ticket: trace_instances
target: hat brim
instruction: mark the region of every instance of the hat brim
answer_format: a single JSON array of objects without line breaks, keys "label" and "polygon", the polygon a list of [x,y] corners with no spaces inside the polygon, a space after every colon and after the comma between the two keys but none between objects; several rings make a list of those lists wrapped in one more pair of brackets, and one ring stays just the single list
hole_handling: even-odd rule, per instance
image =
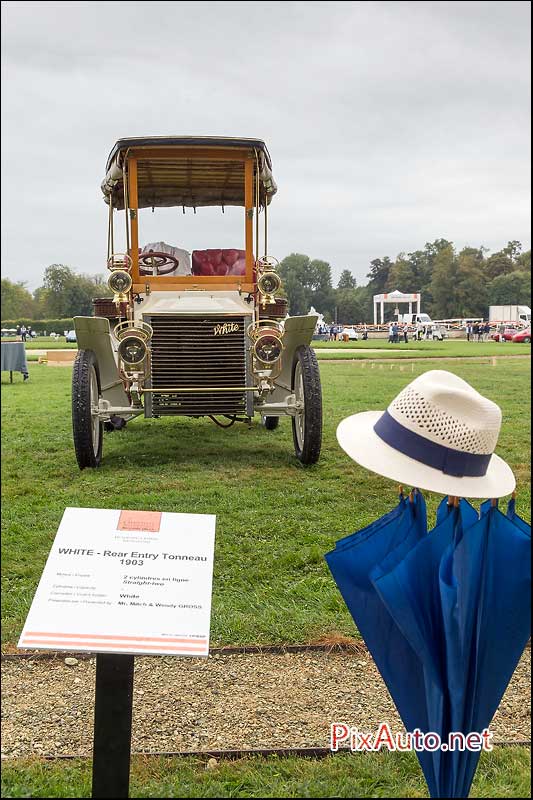
[{"label": "hat brim", "polygon": [[367,469],[402,484],[447,495],[477,498],[495,498],[510,494],[516,486],[516,481],[512,471],[505,461],[495,454],[491,457],[486,474],[480,477],[453,477],[405,455],[384,442],[374,431],[374,425],[384,412],[380,411],[368,411],[353,415],[343,420],[337,428],[337,439],[343,450],[356,462]]}]

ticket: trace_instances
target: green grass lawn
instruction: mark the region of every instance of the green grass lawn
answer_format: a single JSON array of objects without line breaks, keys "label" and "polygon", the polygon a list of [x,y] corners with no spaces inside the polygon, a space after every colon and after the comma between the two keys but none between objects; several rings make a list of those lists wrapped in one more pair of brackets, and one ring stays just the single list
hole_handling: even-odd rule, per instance
[{"label": "green grass lawn", "polygon": [[[64,336],[62,336],[58,339],[50,337],[39,336],[33,339],[28,339],[25,344],[26,351],[36,350],[65,349],[77,349],[77,343],[67,343]],[[2,342],[13,342],[18,341],[17,337],[3,337]]]},{"label": "green grass lawn", "polygon": [[[442,342],[434,341],[410,341],[406,343],[389,344],[386,339],[370,339],[365,342],[361,340],[348,342],[327,342],[317,341],[312,344],[317,353],[318,358],[326,360],[351,359],[402,358],[442,358],[482,356],[525,355],[531,355],[531,345],[508,342],[500,343],[492,341],[486,342],[468,342],[463,339],[449,339]],[[333,353],[321,352],[329,349],[342,350],[343,352]],[[376,350],[379,352],[365,352],[365,350]]]},{"label": "green grass lawn", "polygon": [[63,336],[58,339],[47,337],[38,337],[26,343],[25,349],[28,350],[42,349],[46,350],[55,349],[77,349],[77,343],[66,342],[65,337]]},{"label": "green grass lawn", "polygon": [[[105,435],[103,464],[99,470],[78,471],[73,451],[70,421],[70,369],[30,364],[30,381],[9,383],[7,374],[2,374],[3,643],[16,643],[65,506],[69,505],[218,514],[212,620],[212,645],[255,643],[301,643],[334,633],[355,636],[357,632],[322,558],[338,538],[365,525],[396,504],[396,484],[358,468],[339,448],[334,434],[338,422],[350,413],[385,406],[409,380],[434,365],[420,360],[408,365],[380,364],[363,369],[358,362],[321,363],[325,416],[323,453],[317,466],[304,469],[294,457],[289,419],[282,420],[278,431],[269,432],[256,421],[251,428],[240,424],[224,432],[205,420],[174,419],[136,420],[123,431]],[[221,762],[214,771],[206,771],[203,759],[133,758],[131,795],[138,797],[424,797],[426,790],[414,755],[379,753],[314,760],[290,758],[249,758],[234,762]],[[439,366],[457,373],[503,407],[504,421],[498,452],[511,463],[519,479],[518,508],[523,517],[529,514],[529,363],[519,358],[496,363],[444,361]],[[3,797],[90,797],[90,761],[49,762],[33,761],[4,761],[2,771]],[[510,748],[483,754],[472,797],[529,797],[529,752],[523,748]],[[428,495],[430,514],[441,498]]]},{"label": "green grass lawn", "polygon": [[[217,515],[216,549],[212,623],[212,645],[253,643],[304,642],[332,633],[354,635],[356,630],[322,558],[339,537],[363,526],[391,508],[397,500],[395,483],[367,472],[349,460],[336,443],[335,430],[339,420],[353,412],[385,406],[409,380],[430,367],[423,360],[404,366],[386,364],[364,369],[356,362],[321,365],[325,413],[323,451],[318,465],[304,469],[294,456],[290,420],[283,419],[277,431],[267,431],[256,420],[251,428],[241,423],[224,432],[205,419],[170,418],[157,420],[136,419],[122,431],[104,435],[104,458],[100,469],[79,471],[74,457],[70,417],[70,368],[30,364],[30,381],[9,383],[7,373],[2,375],[3,456],[2,461],[3,528],[3,642],[16,642],[65,506],[147,509]],[[514,467],[519,483],[518,506],[523,516],[529,514],[529,362],[511,359],[492,364],[445,361],[439,365],[459,374],[503,407],[504,421],[498,451]],[[439,498],[429,495],[429,507],[434,510]]]},{"label": "green grass lawn", "polygon": [[[294,798],[363,797],[406,798],[427,797],[427,792],[415,754],[383,753],[373,754],[339,755],[322,759],[267,757],[249,757],[236,761],[220,761],[214,770],[206,770],[206,760],[197,758],[165,759],[154,757],[133,757],[130,791],[131,797],[156,798],[263,798]],[[2,798],[17,797],[66,798],[91,796],[91,765],[89,761],[74,760],[67,762],[4,762],[2,766]],[[530,755],[528,749],[515,747],[483,753],[469,797],[487,798],[506,797],[526,798],[530,796]]]}]

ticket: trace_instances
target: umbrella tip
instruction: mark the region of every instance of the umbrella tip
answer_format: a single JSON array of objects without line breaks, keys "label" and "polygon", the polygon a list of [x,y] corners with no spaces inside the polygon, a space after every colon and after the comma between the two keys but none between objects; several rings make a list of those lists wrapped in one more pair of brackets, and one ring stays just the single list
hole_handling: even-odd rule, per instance
[{"label": "umbrella tip", "polygon": [[491,501],[491,507],[496,507],[498,503],[497,499],[496,498],[492,498]]},{"label": "umbrella tip", "polygon": [[410,503],[413,503],[414,501],[414,491],[412,490],[409,495],[409,499]]},{"label": "umbrella tip", "polygon": [[454,498],[454,502],[453,504],[455,508],[459,507],[460,503],[460,498],[457,496],[455,496]]},{"label": "umbrella tip", "polygon": [[399,484],[398,487],[398,492],[401,497],[403,497],[403,489],[404,489],[403,485]]},{"label": "umbrella tip", "polygon": [[514,489],[511,495],[512,499],[515,500],[516,498],[516,492]]}]

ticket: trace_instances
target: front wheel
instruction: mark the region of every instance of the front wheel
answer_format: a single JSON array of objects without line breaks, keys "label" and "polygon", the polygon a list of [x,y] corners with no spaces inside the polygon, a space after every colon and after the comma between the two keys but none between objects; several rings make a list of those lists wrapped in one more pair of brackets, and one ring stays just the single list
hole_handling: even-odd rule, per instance
[{"label": "front wheel", "polygon": [[101,464],[103,435],[103,425],[98,416],[98,405],[101,392],[100,378],[98,364],[94,352],[90,350],[79,350],[73,366],[72,391],[72,413],[73,435],[76,457],[80,470],[87,467],[96,468]]},{"label": "front wheel", "polygon": [[303,464],[308,465],[316,463],[320,455],[322,436],[322,400],[320,376],[317,359],[313,349],[308,345],[298,347],[294,355],[292,371],[292,390],[300,407],[296,415],[292,417],[292,424],[293,438],[296,455]]}]

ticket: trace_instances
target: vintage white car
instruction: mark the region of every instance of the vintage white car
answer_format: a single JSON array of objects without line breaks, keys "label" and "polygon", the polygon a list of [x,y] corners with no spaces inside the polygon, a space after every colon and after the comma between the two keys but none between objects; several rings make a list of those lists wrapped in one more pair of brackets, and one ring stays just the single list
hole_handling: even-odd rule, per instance
[{"label": "vintage white car", "polygon": [[[72,412],[75,451],[79,468],[100,466],[104,430],[119,429],[134,417],[207,416],[225,428],[259,414],[266,429],[275,430],[281,416],[291,417],[295,454],[303,464],[314,464],[320,455],[322,432],[322,400],[318,363],[310,344],[317,320],[315,315],[287,317],[286,300],[279,296],[281,285],[276,260],[268,255],[268,208],[276,190],[269,153],[263,140],[204,137],[149,137],[118,140],[108,158],[102,189],[108,207],[108,250],[109,286],[115,297],[95,301],[95,317],[76,317],[74,321],[79,351],[73,369]],[[192,249],[192,253],[162,241],[142,245],[139,209],[169,207],[195,210],[205,206],[243,206],[243,246],[231,249]],[[115,215],[123,211],[125,253],[115,252]]]}]

